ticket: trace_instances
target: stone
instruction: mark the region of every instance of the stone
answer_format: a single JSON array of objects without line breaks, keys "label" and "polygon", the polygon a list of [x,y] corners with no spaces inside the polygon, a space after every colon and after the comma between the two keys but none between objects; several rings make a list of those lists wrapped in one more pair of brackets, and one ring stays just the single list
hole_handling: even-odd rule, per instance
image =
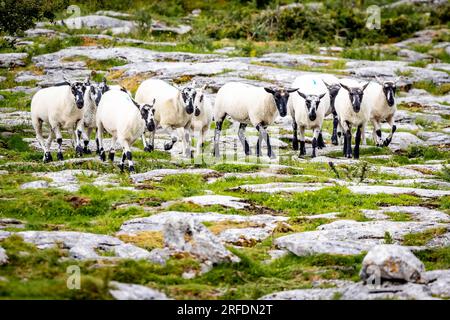
[{"label": "stone", "polygon": [[[250,205],[239,198],[231,196],[219,195],[204,195],[202,196],[194,196],[182,199],[181,201],[193,203],[202,206],[220,205],[226,207],[237,209],[244,209]],[[166,202],[166,207],[168,204]]]},{"label": "stone", "polygon": [[49,37],[54,36],[58,34],[60,34],[54,30],[43,28],[35,28],[33,29],[29,29],[25,31],[25,35],[28,37],[42,37],[40,36]]},{"label": "stone", "polygon": [[206,176],[218,175],[217,171],[209,169],[198,169],[192,168],[194,169],[157,169],[141,173],[129,175],[134,183],[139,183],[148,180],[160,180],[164,177],[170,175],[188,174],[192,174]]},{"label": "stone", "polygon": [[23,222],[19,220],[11,218],[0,218],[0,229],[10,228],[21,229],[25,228],[25,226]]},{"label": "stone", "polygon": [[25,66],[26,64],[24,60],[27,58],[28,54],[26,53],[0,53],[0,67],[3,68],[12,68],[18,66]]},{"label": "stone", "polygon": [[280,182],[278,183],[258,184],[254,184],[242,185],[231,190],[243,190],[253,192],[278,193],[282,192],[293,193],[300,193],[308,191],[316,191],[321,189],[325,187],[330,187],[336,185],[331,183],[300,183]]},{"label": "stone", "polygon": [[[445,102],[448,102],[450,98],[449,94],[442,96],[434,96],[430,94],[413,94],[418,92],[417,91],[408,94],[406,97],[397,97],[397,104],[404,104],[415,107],[420,107],[422,112],[427,113],[431,113],[440,115],[443,114],[447,115],[450,114],[450,106],[446,105]],[[443,82],[449,82],[448,81]]]},{"label": "stone", "polygon": [[396,132],[393,136],[392,140],[389,146],[389,147],[392,151],[405,150],[410,146],[413,145],[423,145],[424,143],[423,141],[416,136],[408,132]]},{"label": "stone", "polygon": [[433,58],[429,55],[417,52],[412,50],[406,49],[402,49],[397,52],[397,54],[398,56],[403,58],[407,61],[411,61],[413,62],[421,60],[421,61],[424,60],[431,59]]},{"label": "stone", "polygon": [[0,124],[1,124],[7,127],[22,126],[31,126],[31,113],[26,111],[15,111],[11,112],[4,112],[6,113],[1,112],[0,115]]},{"label": "stone", "polygon": [[406,165],[402,167],[405,168],[415,170],[426,174],[435,173],[442,171],[444,167],[444,165],[440,164],[412,164],[410,165]]},{"label": "stone", "polygon": [[365,209],[361,210],[364,215],[368,218],[380,220],[387,220],[391,218],[387,215],[384,213],[405,213],[410,215],[413,220],[427,222],[427,221],[438,222],[450,222],[450,215],[440,211],[431,209],[425,207],[411,206],[392,206],[390,207],[382,208],[378,210],[371,210]]},{"label": "stone", "polygon": [[351,185],[346,188],[355,193],[371,195],[369,194],[388,194],[392,195],[401,194],[409,194],[425,198],[435,198],[450,195],[450,190],[440,190],[428,189],[405,187],[388,186],[378,185],[359,185],[353,186]]},{"label": "stone", "polygon": [[75,192],[79,190],[80,186],[77,176],[82,175],[91,177],[99,175],[96,171],[90,170],[85,170],[75,169],[71,170],[70,169],[66,170],[50,172],[39,172],[33,173],[33,176],[44,178],[52,180],[48,185],[48,187],[56,188],[70,192]]},{"label": "stone", "polygon": [[4,250],[0,245],[0,265],[6,264],[8,261],[8,256],[6,254],[5,248]]},{"label": "stone", "polygon": [[316,230],[291,234],[277,238],[274,244],[280,249],[285,249],[299,256],[318,253],[351,255],[358,254],[364,251],[368,251],[374,246],[384,243],[385,237],[388,233],[395,244],[401,243],[405,235],[413,233],[420,233],[430,229],[445,227],[449,225],[433,222],[416,222],[409,221],[405,222],[389,221],[370,221],[360,222],[349,220],[337,220],[327,224],[320,225]]},{"label": "stone", "polygon": [[373,278],[381,280],[400,280],[410,282],[419,282],[422,278],[422,274],[425,270],[424,264],[407,248],[402,246],[389,244],[383,244],[372,247],[363,260],[362,264],[362,268],[360,272],[360,276],[363,281],[367,281],[369,278]]},{"label": "stone", "polygon": [[190,254],[198,259],[210,268],[211,267],[217,264],[227,262],[240,262],[239,258],[227,250],[219,240],[201,223],[197,220],[193,219],[171,219],[165,223],[163,232],[164,234],[164,242],[171,252],[185,252]]},{"label": "stone", "polygon": [[20,187],[22,189],[32,189],[47,188],[49,187],[49,183],[47,181],[43,180],[36,180],[38,181],[34,181],[22,184]]},{"label": "stone", "polygon": [[114,281],[109,282],[110,287],[109,292],[116,300],[169,300],[169,298],[163,293],[151,288],[142,285],[121,283]]},{"label": "stone", "polygon": [[432,271],[427,271],[422,274],[427,281],[431,292],[434,296],[438,296],[444,298],[450,298],[450,270],[434,270]]},{"label": "stone", "polygon": [[[111,236],[88,233],[69,231],[23,231],[15,233],[23,238],[25,242],[34,244],[40,249],[47,249],[58,245],[62,245],[63,249],[68,249],[70,258],[81,260],[103,259],[107,260],[120,258],[125,259],[131,259],[138,260],[142,259],[156,263],[161,263],[161,256],[138,247],[124,242],[116,238]],[[104,252],[114,255],[103,256],[98,252]]]},{"label": "stone", "polygon": [[106,16],[122,18],[129,18],[133,17],[132,15],[127,13],[114,11],[110,10],[102,10],[95,12],[96,15],[105,16]]},{"label": "stone", "polygon": [[442,181],[443,180],[431,179],[417,178],[415,179],[411,179],[389,180],[384,180],[383,183],[385,183],[393,185],[416,185],[424,187],[433,187],[450,188],[450,182]]},{"label": "stone", "polygon": [[392,167],[381,166],[377,167],[372,167],[380,173],[390,174],[397,175],[404,178],[420,178],[428,176],[424,174],[415,170],[402,167]]}]

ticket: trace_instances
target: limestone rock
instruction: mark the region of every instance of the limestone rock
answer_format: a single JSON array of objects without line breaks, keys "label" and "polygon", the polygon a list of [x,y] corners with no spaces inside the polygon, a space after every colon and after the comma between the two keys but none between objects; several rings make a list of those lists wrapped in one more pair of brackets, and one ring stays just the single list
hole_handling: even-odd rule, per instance
[{"label": "limestone rock", "polygon": [[3,68],[9,68],[19,66],[25,66],[25,61],[23,61],[27,58],[28,54],[26,53],[1,53],[0,56],[0,67]]},{"label": "limestone rock", "polygon": [[117,300],[169,300],[169,298],[163,293],[145,286],[134,284],[130,284],[122,283],[114,281],[110,281],[110,288],[109,293]]},{"label": "limestone rock", "polygon": [[49,187],[49,183],[47,181],[43,180],[36,180],[38,181],[34,181],[22,184],[20,187],[22,189],[32,189],[47,188]]},{"label": "limestone rock", "polygon": [[395,280],[403,280],[409,282],[417,282],[421,280],[422,274],[425,270],[423,263],[408,249],[405,247],[397,245],[385,245],[376,246],[370,249],[363,261],[360,273],[361,278],[365,281],[372,277],[379,278],[380,282],[382,279]]}]

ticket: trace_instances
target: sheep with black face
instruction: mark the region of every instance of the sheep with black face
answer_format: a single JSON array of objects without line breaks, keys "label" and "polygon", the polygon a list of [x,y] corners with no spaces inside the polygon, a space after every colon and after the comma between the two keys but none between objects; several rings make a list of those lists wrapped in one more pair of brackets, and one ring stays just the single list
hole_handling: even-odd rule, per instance
[{"label": "sheep with black face", "polygon": [[226,84],[218,91],[215,103],[214,112],[214,118],[216,122],[216,126],[214,140],[214,153],[216,157],[220,157],[219,146],[219,140],[223,122],[226,116],[230,116],[233,120],[240,123],[238,136],[243,146],[246,156],[251,154],[249,145],[245,135],[245,130],[248,124],[255,126],[259,133],[259,138],[256,147],[256,155],[261,157],[261,146],[262,140],[266,141],[269,158],[276,158],[272,149],[269,136],[266,128],[273,123],[278,114],[283,117],[287,115],[287,103],[289,98],[289,94],[297,90],[295,89],[278,89],[258,87],[252,85],[236,82],[231,82]]}]

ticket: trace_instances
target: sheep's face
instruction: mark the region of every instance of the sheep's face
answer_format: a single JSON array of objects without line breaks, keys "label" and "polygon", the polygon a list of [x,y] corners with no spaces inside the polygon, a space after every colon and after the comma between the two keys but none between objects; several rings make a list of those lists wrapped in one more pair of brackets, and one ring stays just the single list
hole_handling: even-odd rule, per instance
[{"label": "sheep's face", "polygon": [[156,129],[156,125],[154,119],[155,110],[154,108],[155,100],[154,98],[152,104],[145,104],[140,108],[141,115],[144,120],[145,121],[147,130],[151,132],[155,130]]},{"label": "sheep's face", "polygon": [[383,91],[386,98],[386,100],[389,106],[391,107],[394,105],[395,101],[394,99],[396,91],[396,86],[394,82],[390,81],[386,81],[382,83]]},{"label": "sheep's face", "polygon": [[328,90],[330,98],[330,104],[333,109],[334,107],[335,99],[341,87],[339,84],[329,84],[324,81],[324,83],[326,86]]},{"label": "sheep's face", "polygon": [[361,108],[361,104],[363,97],[364,91],[367,87],[369,83],[368,81],[366,84],[361,87],[349,87],[341,83],[341,87],[348,91],[350,101],[352,105],[354,113],[358,113],[359,112]]},{"label": "sheep's face", "polygon": [[101,98],[104,92],[106,92],[102,86],[101,88],[101,84],[97,85],[99,86],[91,85],[89,90],[90,98],[95,104],[97,106],[99,105]]},{"label": "sheep's face", "polygon": [[80,82],[75,82],[70,85],[72,94],[73,94],[77,108],[82,109],[84,104],[84,96],[86,88],[85,84]]},{"label": "sheep's face", "polygon": [[195,98],[197,93],[195,89],[190,87],[185,87],[181,92],[182,98],[185,105],[185,107],[186,113],[191,114],[194,112],[194,104]]},{"label": "sheep's face", "polygon": [[198,92],[197,92],[194,105],[195,111],[194,109],[194,114],[197,118],[201,113],[202,108],[203,110],[204,98],[204,93],[200,91]]},{"label": "sheep's face", "polygon": [[289,98],[289,94],[292,92],[296,91],[298,89],[287,89],[289,90],[282,89],[278,89],[264,88],[266,92],[272,94],[275,101],[276,106],[281,117],[285,117],[287,113],[287,103]]},{"label": "sheep's face", "polygon": [[325,96],[326,92],[321,95],[306,95],[299,91],[297,91],[300,96],[304,99],[305,99],[305,104],[308,112],[308,116],[310,121],[315,121],[317,117],[317,110],[318,110],[321,99]]}]

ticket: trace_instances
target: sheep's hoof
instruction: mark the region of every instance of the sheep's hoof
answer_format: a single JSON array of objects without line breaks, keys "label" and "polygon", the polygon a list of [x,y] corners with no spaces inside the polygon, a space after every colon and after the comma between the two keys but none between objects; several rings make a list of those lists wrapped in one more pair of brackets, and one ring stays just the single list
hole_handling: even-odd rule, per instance
[{"label": "sheep's hoof", "polygon": [[106,155],[105,151],[101,151],[100,154],[100,160],[102,161],[106,161]]},{"label": "sheep's hoof", "polygon": [[268,155],[270,159],[276,159],[277,158],[275,154],[273,153],[270,155]]},{"label": "sheep's hoof", "polygon": [[[135,168],[132,164],[130,167],[129,165],[129,172],[135,172]],[[123,172],[123,169],[122,170]]]},{"label": "sheep's hoof", "polygon": [[50,152],[46,152],[44,155],[44,163],[47,163],[53,161],[53,160],[52,156]]},{"label": "sheep's hoof", "polygon": [[92,154],[92,151],[88,148],[85,147],[83,150],[83,153],[86,154]]},{"label": "sheep's hoof", "polygon": [[81,146],[77,146],[76,149],[76,155],[78,156],[82,156],[83,154],[83,148]]},{"label": "sheep's hoof", "polygon": [[339,145],[338,141],[337,136],[332,136],[331,139],[331,143],[336,146]]},{"label": "sheep's hoof", "polygon": [[119,164],[119,168],[122,173],[124,172],[124,163],[120,163],[122,164]]},{"label": "sheep's hoof", "polygon": [[114,161],[115,153],[113,152],[109,152],[108,156],[109,160],[113,162]]},{"label": "sheep's hoof", "polygon": [[352,154],[347,154],[346,157],[347,158],[351,159],[352,158]]},{"label": "sheep's hoof", "polygon": [[59,161],[63,161],[64,159],[62,152],[58,152],[57,154],[57,158]]},{"label": "sheep's hoof", "polygon": [[297,142],[294,141],[292,146],[293,148],[293,150],[298,150],[299,148],[298,140]]},{"label": "sheep's hoof", "polygon": [[148,145],[144,147],[144,151],[148,152],[152,152],[154,149],[153,145]]},{"label": "sheep's hoof", "polygon": [[172,143],[167,143],[165,144],[164,145],[164,150],[167,151],[172,149],[173,145]]}]

